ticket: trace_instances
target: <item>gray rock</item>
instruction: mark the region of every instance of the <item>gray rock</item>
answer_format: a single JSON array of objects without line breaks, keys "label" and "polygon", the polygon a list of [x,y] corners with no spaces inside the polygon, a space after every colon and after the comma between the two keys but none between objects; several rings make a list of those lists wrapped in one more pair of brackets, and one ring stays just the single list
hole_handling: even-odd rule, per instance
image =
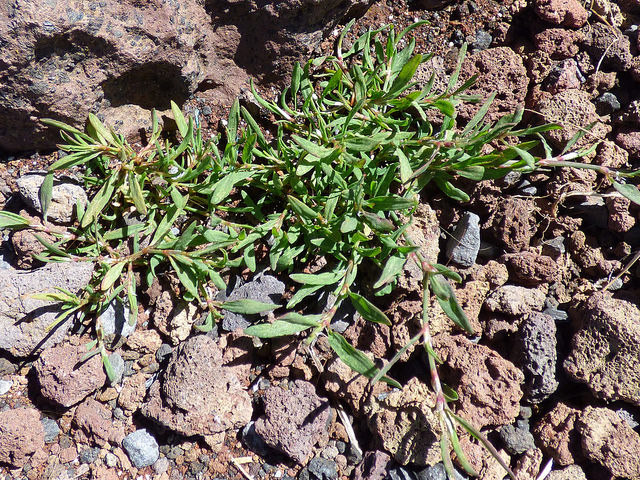
[{"label": "gray rock", "polygon": [[417,472],[417,480],[447,480],[447,475],[443,463],[438,463],[433,466],[429,466]]},{"label": "gray rock", "polygon": [[44,439],[45,443],[51,443],[55,442],[57,438],[61,431],[56,421],[52,419],[44,416],[41,420],[44,430]]},{"label": "gray rock", "polygon": [[302,463],[310,456],[316,444],[325,445],[328,440],[327,422],[330,416],[330,406],[328,400],[317,395],[314,387],[311,383],[297,379],[288,390],[273,385],[266,391],[263,398],[265,414],[256,421],[255,426],[256,433],[270,446],[284,453],[293,459]]},{"label": "gray rock", "polygon": [[307,466],[308,471],[311,479],[316,480],[333,480],[338,478],[338,468],[336,463],[333,460],[317,457],[311,460]]},{"label": "gray rock", "polygon": [[[242,285],[236,288],[230,293],[226,299],[228,301],[246,299],[251,299],[262,302],[269,303],[279,303],[284,292],[285,288],[285,284],[272,276],[263,274],[258,276],[253,280]],[[241,328],[247,328],[253,321],[252,317],[227,311],[224,311],[224,317],[222,321],[222,328],[227,331],[232,331]]]},{"label": "gray rock", "polygon": [[125,437],[122,443],[123,448],[125,449],[130,459],[136,468],[142,468],[153,464],[159,459],[159,452],[158,445],[154,437],[148,433],[146,429],[141,429],[133,432]]},{"label": "gray rock", "polygon": [[595,102],[598,114],[603,115],[607,115],[612,113],[620,109],[621,105],[617,97],[613,93],[609,92],[606,92],[601,95],[597,97]]},{"label": "gray rock", "polygon": [[412,472],[402,467],[395,467],[389,471],[386,480],[416,480],[416,476]]},{"label": "gray rock", "polygon": [[475,38],[471,45],[472,50],[476,51],[489,49],[493,40],[493,39],[490,33],[489,33],[484,30],[480,29],[476,31]]},{"label": "gray rock", "polygon": [[525,378],[525,398],[532,403],[540,403],[551,395],[559,387],[556,378],[557,345],[556,336],[556,325],[553,317],[533,311],[523,322],[519,331],[520,361]]},{"label": "gray rock", "polygon": [[518,420],[515,424],[503,426],[499,431],[501,439],[503,440],[505,448],[512,454],[517,455],[521,454],[530,449],[535,449],[534,436],[530,433],[528,421],[524,420]]},{"label": "gray rock", "polygon": [[114,352],[108,357],[115,375],[115,378],[110,383],[111,385],[115,385],[120,383],[123,377],[125,368],[125,363],[122,357],[118,352]]},{"label": "gray rock", "polygon": [[169,459],[165,457],[161,457],[154,463],[153,468],[154,472],[158,475],[161,475],[166,472],[169,468],[170,464]]},{"label": "gray rock", "polygon": [[52,292],[59,287],[75,292],[87,285],[91,278],[94,266],[89,262],[69,262],[67,263],[50,263],[39,269],[31,271],[0,270],[0,350],[4,350],[17,357],[24,357],[32,355],[47,347],[55,345],[64,338],[72,323],[71,317],[51,331],[47,331],[47,327],[55,320],[60,311],[58,303],[34,299],[32,294]]},{"label": "gray rock", "polygon": [[554,319],[554,321],[560,323],[568,321],[568,315],[566,311],[555,308],[549,307],[542,312],[545,314],[549,316]]},{"label": "gray rock", "polygon": [[633,413],[628,410],[623,408],[616,409],[616,414],[621,418],[626,421],[629,426],[634,429],[640,425],[640,415]]},{"label": "gray rock", "polygon": [[95,447],[93,448],[87,448],[81,451],[79,455],[79,459],[81,463],[85,463],[89,464],[94,462],[97,458],[101,448]]},{"label": "gray rock", "polygon": [[[74,218],[76,213],[75,209],[78,204],[87,205],[87,197],[86,193],[82,187],[76,184],[54,181],[54,185],[52,191],[51,202],[47,214],[47,218],[55,222],[62,223],[70,223]],[[39,197],[40,193],[40,189],[45,177],[42,175],[30,175],[19,177],[16,182],[21,197],[26,204],[42,216],[42,209]]]},{"label": "gray rock", "polygon": [[173,350],[172,346],[168,344],[164,343],[157,349],[156,354],[156,359],[158,363],[162,363],[166,358],[170,357],[171,354]]},{"label": "gray rock", "polygon": [[561,236],[556,237],[545,241],[542,245],[542,254],[549,256],[555,259],[564,254],[566,250],[564,242],[565,242],[565,238]]},{"label": "gray rock", "polygon": [[447,242],[446,249],[446,255],[448,259],[464,267],[471,267],[475,262],[477,258],[480,245],[480,232],[479,217],[475,214],[471,212],[465,212],[453,231],[452,236]]},{"label": "gray rock", "polygon": [[251,421],[242,429],[241,436],[243,442],[247,448],[261,456],[266,457],[269,453],[271,449],[270,448],[259,435],[256,434],[255,429],[255,422]]},{"label": "gray rock", "polygon": [[135,331],[136,325],[129,325],[129,308],[119,301],[114,299],[109,305],[105,311],[100,315],[99,320],[102,326],[106,342],[111,343],[119,338],[125,338]]},{"label": "gray rock", "polygon": [[9,380],[0,380],[0,395],[4,395],[4,394],[8,393],[13,385],[13,381]]}]

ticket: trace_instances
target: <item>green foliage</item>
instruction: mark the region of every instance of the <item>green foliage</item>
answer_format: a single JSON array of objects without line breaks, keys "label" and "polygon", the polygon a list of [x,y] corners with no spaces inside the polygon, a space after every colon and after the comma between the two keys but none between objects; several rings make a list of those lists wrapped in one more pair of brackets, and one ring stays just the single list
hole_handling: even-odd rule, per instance
[{"label": "green foliage", "polygon": [[[65,233],[47,232],[57,238],[53,243],[40,239],[47,250],[37,258],[46,261],[90,261],[96,264],[95,276],[86,290],[77,295],[61,290],[46,297],[64,304],[57,322],[75,313],[81,322],[91,322],[114,300],[129,304],[132,324],[137,321],[139,278],[149,286],[157,276],[172,275],[182,284],[183,299],[196,302],[208,315],[200,330],[209,330],[225,310],[250,315],[281,307],[251,300],[220,302],[214,299],[215,290],[225,288],[224,275],[243,266],[253,272],[267,264],[275,272],[286,272],[297,287],[286,308],[299,307],[322,288],[337,297],[334,306],[321,316],[288,312],[273,322],[253,325],[245,331],[262,339],[304,333],[308,343],[325,334],[332,349],[347,365],[365,376],[399,387],[386,373],[410,346],[421,340],[428,354],[433,376],[438,359],[428,333],[428,307],[431,290],[445,313],[464,331],[473,332],[448,280],[459,281],[460,277],[443,266],[427,264],[406,233],[424,188],[432,184],[454,200],[467,201],[469,196],[454,183],[461,177],[476,180],[497,178],[513,170],[532,171],[544,163],[532,154],[536,141],[509,142],[556,127],[552,126],[516,129],[522,114],[520,110],[492,124],[485,121],[491,98],[463,129],[457,127],[456,110],[473,78],[458,86],[458,76],[465,49],[445,91],[434,91],[434,78],[422,86],[412,80],[416,70],[431,57],[414,53],[414,39],[401,48],[399,42],[415,25],[397,35],[392,28],[364,33],[347,53],[342,51],[343,31],[336,55],[318,58],[294,67],[291,83],[274,102],[263,98],[251,87],[259,104],[274,115],[276,122],[265,130],[237,100],[231,108],[224,135],[204,140],[200,126],[171,104],[177,131],[173,138],[160,131],[156,112],[152,116],[153,130],[147,146],[137,149],[91,114],[84,132],[52,119],[43,122],[60,129],[64,144],[59,147],[70,154],[53,163],[40,192],[45,215],[51,199],[54,171],[82,166],[92,201],[78,212],[78,222]],[[424,271],[424,329],[382,369],[329,326],[340,304],[347,298],[366,321],[392,325],[387,315],[361,293],[368,285],[362,284],[359,271],[377,269],[380,277],[370,286],[376,295],[391,293],[407,261],[415,261]],[[0,228],[47,230],[9,212],[0,212]],[[100,324],[88,355],[100,354],[111,376]],[[317,257],[326,257],[326,267],[312,274],[299,272]],[[447,427],[443,432],[461,459],[455,429]],[[444,407],[439,410],[447,426],[454,419],[469,429]],[[615,184],[620,191],[638,196],[627,185]],[[434,387],[446,406],[446,399],[438,381]],[[455,393],[448,388],[446,397],[455,399]]]}]

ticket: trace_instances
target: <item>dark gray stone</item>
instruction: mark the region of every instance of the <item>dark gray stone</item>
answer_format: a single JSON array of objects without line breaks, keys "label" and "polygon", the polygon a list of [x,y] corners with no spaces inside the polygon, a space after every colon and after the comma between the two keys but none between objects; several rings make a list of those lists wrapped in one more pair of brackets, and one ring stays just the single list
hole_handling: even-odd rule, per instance
[{"label": "dark gray stone", "polygon": [[535,449],[534,436],[530,433],[528,421],[524,420],[518,420],[515,424],[503,426],[499,432],[505,447],[508,452],[514,455],[519,455],[530,449]]},{"label": "dark gray stone", "polygon": [[389,471],[387,476],[385,480],[417,480],[415,474],[402,467],[395,467]]},{"label": "dark gray stone", "polygon": [[525,398],[532,403],[540,403],[551,395],[558,387],[556,376],[557,346],[556,335],[556,325],[554,320],[551,316],[533,311],[524,321],[519,331],[519,356],[521,367],[525,376]]},{"label": "dark gray stone", "polygon": [[138,468],[142,468],[153,464],[159,459],[159,452],[158,445],[154,437],[148,433],[146,429],[141,429],[133,432],[125,437],[122,443],[123,448],[125,449],[132,463]]},{"label": "dark gray stone", "polygon": [[612,113],[620,109],[621,105],[617,97],[613,93],[609,92],[605,92],[596,99],[596,110],[599,115],[607,115]]},{"label": "dark gray stone", "polygon": [[417,480],[447,480],[447,475],[443,463],[439,463],[433,466],[429,466],[417,472]]},{"label": "dark gray stone", "polygon": [[555,259],[564,254],[566,250],[564,242],[565,242],[565,237],[559,236],[552,239],[545,241],[542,245],[542,254],[549,256]]},{"label": "dark gray stone", "polygon": [[247,448],[261,456],[266,457],[272,450],[266,443],[255,431],[255,422],[251,421],[243,428],[241,433],[243,442]]},{"label": "dark gray stone", "polygon": [[465,212],[452,233],[452,237],[448,239],[446,246],[446,255],[448,259],[461,266],[466,267],[471,267],[476,261],[480,247],[480,227],[478,215],[471,212]]},{"label": "dark gray stone", "polygon": [[311,460],[307,466],[311,479],[322,480],[332,480],[338,478],[338,469],[337,465],[334,461],[320,457],[316,457]]},{"label": "dark gray stone", "polygon": [[44,416],[41,420],[44,430],[44,439],[45,443],[51,443],[55,442],[57,438],[61,431],[56,421],[52,419]]},{"label": "dark gray stone", "polygon": [[[286,287],[283,282],[270,275],[261,274],[257,276],[255,279],[236,288],[227,296],[226,301],[246,299],[251,299],[262,302],[269,303],[279,303]],[[252,316],[247,316],[227,311],[225,311],[222,323],[222,328],[227,331],[232,331],[241,328],[247,328],[253,321]]]},{"label": "dark gray stone", "polygon": [[97,458],[101,448],[95,447],[93,448],[87,448],[80,452],[79,457],[80,462],[89,464],[94,462]]},{"label": "dark gray stone", "polygon": [[476,51],[485,50],[489,48],[493,40],[492,36],[487,32],[481,29],[476,31],[475,39],[471,44],[472,50]]},{"label": "dark gray stone", "polygon": [[125,363],[122,357],[119,353],[115,352],[108,356],[110,362],[115,375],[115,378],[110,383],[111,385],[115,385],[120,383],[123,377],[125,368]]},{"label": "dark gray stone", "polygon": [[554,319],[554,321],[561,323],[564,322],[568,321],[568,315],[566,311],[560,309],[549,307],[542,312],[547,315],[548,315]]},{"label": "dark gray stone", "polygon": [[158,363],[162,363],[165,359],[169,358],[173,350],[172,346],[168,344],[164,343],[157,349],[156,354],[156,359]]}]

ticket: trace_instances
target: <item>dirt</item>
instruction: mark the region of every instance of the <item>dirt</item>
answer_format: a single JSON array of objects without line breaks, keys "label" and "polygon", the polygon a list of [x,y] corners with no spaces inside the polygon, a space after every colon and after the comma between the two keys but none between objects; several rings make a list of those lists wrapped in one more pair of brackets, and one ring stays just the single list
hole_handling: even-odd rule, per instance
[{"label": "dirt", "polygon": [[[461,395],[454,409],[482,426],[499,449],[503,447],[497,432],[502,425],[530,426],[537,448],[507,458],[523,478],[534,478],[549,458],[576,471],[574,478],[640,478],[637,459],[640,455],[638,380],[639,270],[630,260],[640,246],[639,207],[615,193],[608,178],[586,170],[560,169],[490,182],[462,184],[473,200],[461,205],[430,191],[423,199],[435,212],[440,228],[440,262],[446,263],[444,244],[467,210],[480,216],[482,242],[476,264],[467,269],[454,266],[465,280],[456,289],[480,338],[464,338],[442,315],[434,314],[437,351],[447,359],[442,378]],[[498,90],[497,101],[489,115],[494,119],[518,106],[526,107],[525,121],[540,122],[543,118],[565,126],[547,138],[558,154],[575,132],[593,122],[593,128],[576,146],[602,142],[584,162],[614,168],[638,167],[640,160],[640,118],[635,100],[640,97],[640,5],[637,1],[519,0],[429,1],[376,0],[345,37],[346,46],[367,29],[393,23],[397,32],[420,19],[429,21],[412,32],[418,53],[434,53],[436,72],[451,73],[463,41],[470,45],[463,75],[486,74],[472,92],[482,96]],[[123,357],[133,369],[121,385],[102,387],[95,395],[102,419],[114,415],[115,438],[139,428],[150,428],[159,442],[162,467],[134,467],[120,445],[87,432],[90,416],[86,402],[65,409],[46,401],[34,376],[34,358],[23,361],[0,351],[0,379],[14,382],[9,392],[0,396],[0,429],[17,439],[0,450],[0,478],[58,479],[71,478],[258,478],[315,477],[313,471],[271,450],[263,452],[232,426],[224,438],[183,437],[144,418],[139,411],[147,396],[145,383],[163,371],[170,356],[160,360],[161,341],[175,346],[186,339],[168,332],[169,313],[178,301],[166,291],[153,291],[143,307],[158,314],[156,337],[148,341],[135,337],[123,346]],[[421,390],[428,382],[423,351],[408,352],[402,367],[392,371],[407,387],[393,393],[379,384],[373,390],[331,356],[321,341],[313,352],[277,342],[252,349],[253,342],[235,332],[219,337],[223,368],[234,369],[234,388],[243,388],[250,394],[256,421],[263,411],[261,398],[270,387],[290,388],[289,380],[308,381],[336,404],[343,401],[365,457],[383,456],[386,472],[403,465],[414,473],[439,460],[434,453],[419,459],[400,449],[396,422],[424,444],[424,432],[410,430],[415,418],[432,420],[423,410],[403,411],[405,397],[423,408],[433,400]],[[344,335],[376,357],[389,358],[415,331],[421,306],[409,271],[403,290],[386,305],[397,329],[375,329],[358,321]],[[362,456],[350,449],[348,430],[336,415],[326,415],[328,423],[314,451],[295,458],[325,458],[337,466],[336,478],[363,478]],[[41,171],[58,158],[60,152],[44,151],[32,154],[0,152],[0,206],[15,209],[18,202],[16,180],[29,172]],[[554,391],[526,397],[536,385],[535,370],[520,363],[542,349],[534,335],[521,334],[522,326],[541,317],[555,321],[554,365],[550,369]],[[205,132],[214,132],[227,107],[222,100],[241,90],[235,83],[230,93],[217,83],[214,103],[202,90],[195,91],[182,107],[187,113],[211,108],[201,119]],[[260,92],[268,98],[285,80],[291,64],[277,64],[277,79],[228,66],[236,77],[256,76]],[[37,415],[55,419],[61,431],[55,439],[42,444]],[[332,53],[341,27],[337,25],[315,44],[313,55]],[[482,449],[465,437],[474,465],[489,465]],[[81,461],[88,448],[98,448],[97,461]],[[291,45],[270,50],[269,62],[279,50],[293,58]],[[96,419],[94,428],[109,438],[108,427]],[[12,244],[19,251],[27,240],[17,235]],[[24,428],[4,428],[24,416]],[[298,33],[292,28],[279,41],[291,41]],[[469,119],[475,111],[462,109],[460,118]],[[6,412],[27,408],[12,418]],[[73,350],[84,341],[74,336]],[[15,264],[26,265],[19,252]],[[37,145],[23,145],[26,152]]]}]

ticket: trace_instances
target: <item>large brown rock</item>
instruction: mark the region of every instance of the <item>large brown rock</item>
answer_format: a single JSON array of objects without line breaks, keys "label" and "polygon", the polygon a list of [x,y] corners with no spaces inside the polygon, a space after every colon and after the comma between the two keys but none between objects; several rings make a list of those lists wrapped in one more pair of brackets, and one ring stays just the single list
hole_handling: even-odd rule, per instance
[{"label": "large brown rock", "polygon": [[595,396],[610,401],[621,400],[640,405],[640,311],[636,305],[628,301],[613,298],[607,293],[597,293],[588,299],[581,315],[582,325],[573,338],[571,344],[571,351],[564,363],[564,368],[571,377],[580,383],[586,383]]},{"label": "large brown rock", "polygon": [[59,138],[56,129],[48,129],[38,122],[40,118],[51,117],[80,126],[90,112],[107,116],[106,120],[125,134],[149,127],[150,108],[167,109],[171,99],[181,104],[196,91],[214,106],[229,105],[247,83],[248,75],[281,74],[289,70],[293,60],[301,60],[347,12],[358,13],[368,6],[368,0],[295,0],[260,2],[253,0],[206,1],[186,0],[177,2],[124,0],[107,0],[95,2],[53,0],[45,2],[17,1],[0,3],[0,148],[12,151],[54,147]]},{"label": "large brown rock", "polygon": [[242,387],[232,367],[223,366],[222,352],[214,340],[204,334],[190,338],[173,352],[170,363],[161,378],[151,386],[147,401],[142,407],[142,413],[168,428],[187,436],[199,435],[206,436],[222,434],[228,430],[240,428],[251,420],[252,410],[250,397]]},{"label": "large brown rock", "polygon": [[605,408],[596,408],[588,406],[580,416],[577,422],[577,427],[581,437],[583,452],[589,459],[602,465],[614,476],[636,480],[640,479],[640,435],[634,431],[631,427],[612,410]]},{"label": "large brown rock", "polygon": [[552,24],[575,28],[579,28],[587,22],[588,17],[588,13],[578,0],[535,0],[535,10],[537,15],[542,19]]},{"label": "large brown rock", "polygon": [[461,336],[451,337],[442,335],[436,338],[436,351],[444,363],[440,368],[443,380],[458,392],[459,400],[453,404],[453,408],[460,412],[478,429],[490,426],[500,426],[513,423],[519,413],[521,399],[523,395],[521,385],[524,381],[524,374],[510,362],[504,359],[492,350],[482,345],[475,344]]},{"label": "large brown rock", "polygon": [[296,380],[287,390],[277,386],[272,386],[266,391],[263,399],[265,414],[255,422],[255,432],[270,446],[284,453],[299,463],[306,463],[316,444],[323,446],[329,441],[328,428],[331,416],[331,411],[328,399],[317,396],[313,384],[302,380]]},{"label": "large brown rock", "polygon": [[575,422],[581,411],[574,409],[563,403],[559,403],[541,419],[534,429],[534,434],[540,445],[542,450],[548,455],[552,457],[557,464],[563,466],[570,465],[576,461],[576,457],[580,452],[580,442],[578,434],[575,428]]},{"label": "large brown rock", "polygon": [[44,447],[44,429],[40,419],[40,414],[36,409],[30,408],[18,408],[20,409],[7,410],[0,412],[0,463],[5,463],[18,468],[23,466],[32,454]]},{"label": "large brown rock", "polygon": [[96,355],[83,362],[82,358],[86,353],[85,345],[60,345],[43,351],[34,365],[41,390],[41,394],[50,401],[66,407],[76,404],[105,384],[106,377],[100,356]]}]

